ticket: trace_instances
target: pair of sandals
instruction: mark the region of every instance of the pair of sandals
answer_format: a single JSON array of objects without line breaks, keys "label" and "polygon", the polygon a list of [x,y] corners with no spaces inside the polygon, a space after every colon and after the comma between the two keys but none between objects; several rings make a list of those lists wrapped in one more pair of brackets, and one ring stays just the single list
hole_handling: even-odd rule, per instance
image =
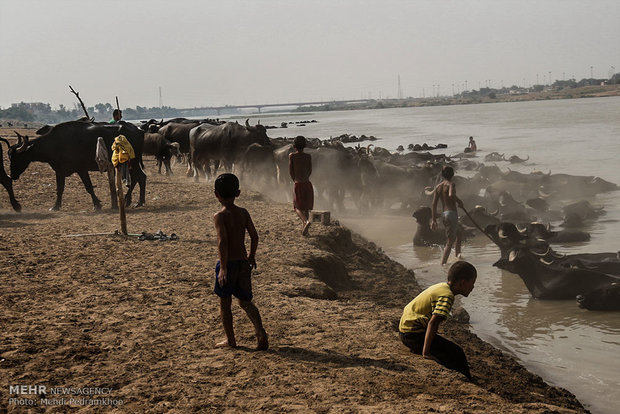
[{"label": "pair of sandals", "polygon": [[144,241],[145,240],[157,240],[162,241],[173,240],[178,240],[178,236],[174,233],[171,233],[168,237],[163,231],[159,230],[157,233],[151,234],[153,233],[142,232],[140,236],[138,236],[138,240]]}]

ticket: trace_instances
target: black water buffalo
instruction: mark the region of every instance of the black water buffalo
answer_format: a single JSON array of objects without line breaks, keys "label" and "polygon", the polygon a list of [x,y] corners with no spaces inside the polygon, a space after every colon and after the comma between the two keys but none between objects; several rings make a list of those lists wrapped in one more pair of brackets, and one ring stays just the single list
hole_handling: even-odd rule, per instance
[{"label": "black water buffalo", "polygon": [[579,268],[569,268],[553,264],[542,262],[540,256],[534,254],[526,247],[515,247],[508,253],[508,259],[501,259],[493,265],[505,269],[520,276],[533,297],[540,299],[574,299],[576,296],[620,282],[620,277],[592,270]]},{"label": "black water buffalo", "polygon": [[526,159],[523,159],[519,157],[517,155],[513,155],[507,159],[503,157],[504,161],[508,161],[511,163],[521,163],[529,160],[529,154]]},{"label": "black water buffalo", "polygon": [[269,189],[274,189],[277,177],[277,173],[276,164],[274,156],[274,147],[271,145],[262,145],[254,143],[247,147],[241,158],[240,167],[240,175],[243,177],[247,176],[258,185],[263,184]]},{"label": "black water buffalo", "polygon": [[[56,173],[56,201],[51,210],[59,210],[62,205],[62,198],[66,177],[74,173],[79,175],[87,191],[91,196],[95,210],[101,208],[101,202],[95,195],[88,171],[99,171],[95,157],[98,137],[102,137],[107,148],[111,148],[114,138],[119,135],[124,135],[133,147],[135,154],[135,158],[129,161],[129,169],[131,176],[131,184],[125,198],[126,205],[130,205],[132,192],[136,183],[140,184],[140,197],[136,207],[145,204],[146,175],[141,168],[144,132],[132,124],[121,122],[114,124],[109,124],[80,121],[70,121],[51,126],[46,126],[37,131],[40,136],[30,141],[28,137],[22,137],[18,135],[18,143],[10,147],[9,153],[11,176],[13,180],[18,179],[32,161],[48,163]],[[117,200],[112,182],[110,188],[111,192],[112,208],[117,208]],[[112,151],[108,154],[111,158]]]},{"label": "black water buffalo", "polygon": [[[20,212],[21,210],[21,205],[17,200],[14,195],[12,183],[12,179],[7,175],[4,168],[3,153],[2,147],[0,143],[0,182],[6,190],[9,196],[10,202],[12,206],[15,211]],[[10,149],[10,145],[8,141],[4,138],[0,137],[0,141],[5,142],[8,148]]]},{"label": "black water buffalo", "polygon": [[484,157],[484,161],[489,162],[495,162],[504,160],[504,154],[500,154],[497,152],[491,152]]},{"label": "black water buffalo", "polygon": [[345,211],[344,201],[347,191],[357,203],[361,194],[361,176],[360,171],[357,165],[357,157],[354,150],[348,151],[341,144],[336,146],[320,147],[315,150],[309,149],[303,150],[312,155],[313,167],[313,171],[311,179],[317,196],[316,200],[318,204],[325,203],[324,208],[340,211]]},{"label": "black water buffalo", "polygon": [[540,238],[550,243],[568,243],[589,241],[591,237],[589,233],[581,231],[562,230],[558,231],[552,231],[550,225],[545,226],[544,224],[534,222],[528,224],[520,230],[530,238]]},{"label": "black water buffalo", "polygon": [[603,207],[595,207],[590,204],[587,200],[583,200],[578,202],[567,205],[562,208],[565,218],[579,219],[582,221],[592,220],[597,218],[605,213]]},{"label": "black water buffalo", "polygon": [[165,166],[166,175],[172,175],[173,173],[170,165],[170,161],[173,157],[177,157],[181,156],[180,145],[178,142],[171,142],[158,132],[145,132],[144,137],[143,155],[154,155],[157,161],[158,173],[161,174],[162,165]]},{"label": "black water buffalo", "polygon": [[446,236],[444,230],[431,230],[430,223],[432,217],[431,208],[426,206],[422,206],[411,215],[416,219],[417,227],[413,240],[413,246],[422,246],[443,245],[446,241]]},{"label": "black water buffalo", "polygon": [[200,169],[204,166],[208,166],[211,160],[216,160],[224,164],[225,171],[232,171],[233,163],[238,162],[246,150],[251,144],[256,143],[265,146],[271,146],[265,127],[259,124],[251,127],[246,119],[246,125],[243,126],[235,122],[230,122],[220,125],[203,124],[191,130],[189,135],[190,143],[190,158],[194,166],[194,178],[198,179]]},{"label": "black water buffalo", "polygon": [[499,212],[490,213],[482,206],[476,205],[473,209],[469,211],[469,215],[461,216],[460,219],[461,223],[469,227],[476,227],[476,223],[480,228],[485,229],[489,225],[500,224],[500,219],[496,217]]},{"label": "black water buffalo", "polygon": [[[190,153],[190,143],[189,134],[192,129],[199,125],[203,124],[203,120],[190,120],[183,118],[174,118],[176,119],[169,120],[161,124],[157,132],[167,140],[173,143],[178,143],[180,153],[187,156],[188,167],[186,173],[189,177],[192,173],[192,161]],[[206,124],[210,125],[212,124],[204,123]]]},{"label": "black water buffalo", "polygon": [[620,283],[615,283],[615,282],[598,289],[578,295],[576,298],[579,307],[591,310],[620,310]]}]

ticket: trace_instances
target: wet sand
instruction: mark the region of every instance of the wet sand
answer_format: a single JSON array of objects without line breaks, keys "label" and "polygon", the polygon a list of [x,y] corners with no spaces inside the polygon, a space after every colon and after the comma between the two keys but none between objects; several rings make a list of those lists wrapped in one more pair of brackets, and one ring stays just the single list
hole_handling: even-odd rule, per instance
[{"label": "wet sand", "polygon": [[[33,163],[15,184],[15,192],[25,211],[12,213],[5,190],[0,191],[0,264],[3,293],[0,297],[2,340],[0,344],[0,376],[5,379],[0,391],[0,406],[10,411],[23,409],[9,404],[8,384],[42,384],[52,387],[111,387],[108,398],[124,401],[122,406],[99,408],[103,412],[237,412],[241,411],[362,412],[583,412],[583,407],[570,392],[546,384],[541,378],[526,371],[510,357],[469,333],[468,325],[449,320],[439,330],[463,346],[470,362],[475,383],[468,382],[462,375],[413,354],[399,342],[396,326],[404,305],[420,291],[413,272],[391,260],[373,244],[338,224],[312,224],[309,237],[301,236],[301,226],[290,205],[269,201],[259,193],[243,188],[238,204],[249,209],[259,233],[258,266],[253,278],[255,302],[261,312],[271,345],[269,351],[256,351],[252,325],[235,302],[233,308],[238,349],[220,349],[213,345],[223,339],[218,299],[213,293],[213,268],[218,255],[212,216],[219,208],[210,183],[195,183],[182,176],[183,167],[176,166],[177,175],[168,178],[158,175],[151,157],[145,161],[148,177],[146,207],[128,211],[128,228],[131,233],[162,231],[179,235],[179,241],[143,241],[111,235],[62,237],[77,234],[111,232],[119,228],[118,213],[111,211],[105,175],[90,173],[105,209],[97,213],[77,176],[68,178],[62,212],[48,212],[55,200],[55,181],[49,165]],[[65,412],[66,406],[44,406],[49,412]],[[74,405],[76,409],[92,411],[92,407]]]}]

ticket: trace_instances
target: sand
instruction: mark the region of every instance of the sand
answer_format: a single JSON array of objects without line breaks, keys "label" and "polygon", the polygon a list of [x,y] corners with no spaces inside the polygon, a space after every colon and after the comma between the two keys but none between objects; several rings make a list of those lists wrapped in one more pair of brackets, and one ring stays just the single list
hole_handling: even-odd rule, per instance
[{"label": "sand", "polygon": [[[244,186],[238,204],[249,209],[259,233],[258,268],[253,274],[254,295],[270,339],[269,351],[257,351],[252,325],[236,303],[232,303],[238,349],[213,347],[224,338],[219,315],[219,300],[212,292],[217,249],[212,217],[219,208],[210,183],[194,182],[182,176],[183,167],[176,166],[177,176],[159,176],[150,157],[145,162],[148,176],[146,206],[126,212],[130,233],[153,232],[177,233],[178,241],[146,241],[114,235],[64,237],[77,234],[112,232],[120,227],[117,212],[111,211],[105,175],[90,173],[105,209],[93,213],[91,200],[76,175],[68,178],[62,212],[48,212],[55,199],[55,180],[50,166],[35,162],[15,183],[16,196],[23,206],[23,213],[12,213],[5,190],[0,191],[0,274],[3,292],[0,298],[2,341],[0,345],[0,411],[22,411],[24,407],[9,403],[9,398],[30,398],[41,407],[40,395],[9,395],[9,385],[44,385],[48,387],[110,387],[108,394],[86,395],[86,399],[123,402],[94,409],[103,412],[500,412],[505,413],[584,412],[583,407],[569,391],[550,386],[509,357],[471,334],[467,325],[449,319],[439,331],[463,346],[472,367],[473,384],[462,375],[409,352],[398,340],[397,325],[403,306],[420,291],[414,272],[389,259],[378,247],[332,221],[331,225],[312,224],[307,238],[301,235],[301,224],[289,204],[276,203]],[[84,400],[62,405],[42,405],[49,412],[65,412],[70,404],[75,410],[92,411]]]}]

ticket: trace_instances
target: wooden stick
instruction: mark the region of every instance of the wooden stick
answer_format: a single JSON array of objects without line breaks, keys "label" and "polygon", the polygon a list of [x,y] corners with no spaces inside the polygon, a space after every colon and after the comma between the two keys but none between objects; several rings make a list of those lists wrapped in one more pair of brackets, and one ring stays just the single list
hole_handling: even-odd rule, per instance
[{"label": "wooden stick", "polygon": [[82,100],[79,96],[79,93],[77,92],[69,85],[70,89],[73,94],[75,94],[81,105],[86,117],[90,120],[91,119],[84,104]]},{"label": "wooden stick", "polygon": [[125,206],[123,194],[121,172],[120,163],[116,168],[116,186],[119,205],[121,232],[124,236],[128,234],[127,229],[126,217],[125,212]]},{"label": "wooden stick", "polygon": [[116,97],[116,105],[118,110],[120,111],[119,100],[118,102],[118,98],[116,95],[115,99]]},{"label": "wooden stick", "polygon": [[80,237],[89,236],[108,235],[114,235],[117,233],[111,232],[103,232],[99,233],[93,233],[75,234],[63,235],[59,237],[67,238],[70,237]]}]

